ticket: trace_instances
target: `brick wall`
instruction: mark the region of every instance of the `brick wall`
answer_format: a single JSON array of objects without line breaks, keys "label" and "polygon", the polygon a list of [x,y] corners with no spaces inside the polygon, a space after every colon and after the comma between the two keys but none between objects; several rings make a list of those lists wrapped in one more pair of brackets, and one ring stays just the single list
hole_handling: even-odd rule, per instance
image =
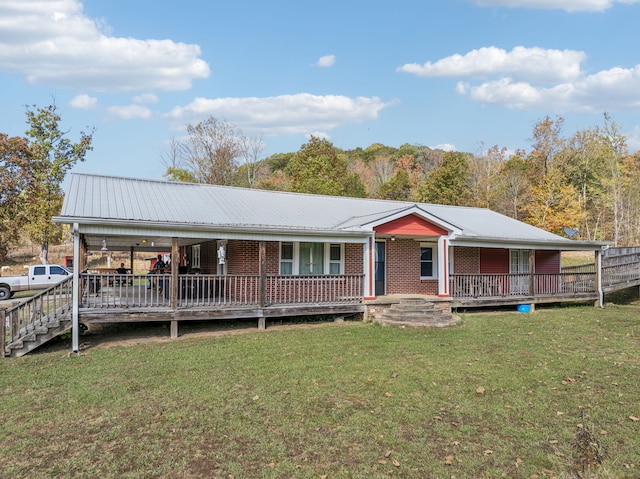
[{"label": "brick wall", "polygon": [[346,243],[344,249],[344,274],[364,274],[363,256],[363,244],[356,244]]},{"label": "brick wall", "polygon": [[479,248],[475,247],[454,247],[453,258],[453,274],[479,274]]},{"label": "brick wall", "polygon": [[388,241],[386,244],[387,251],[386,268],[386,294],[413,294],[438,295],[438,280],[420,280],[420,243],[413,240],[407,240],[399,239],[395,241]]}]

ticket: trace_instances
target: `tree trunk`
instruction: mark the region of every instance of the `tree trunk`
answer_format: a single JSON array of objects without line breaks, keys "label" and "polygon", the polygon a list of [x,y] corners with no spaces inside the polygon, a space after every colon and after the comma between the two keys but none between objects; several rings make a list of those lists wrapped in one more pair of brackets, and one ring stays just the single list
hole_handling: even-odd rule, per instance
[{"label": "tree trunk", "polygon": [[40,260],[41,260],[42,264],[48,264],[48,258],[49,246],[48,242],[44,242],[42,243],[41,244],[41,248],[39,256]]}]

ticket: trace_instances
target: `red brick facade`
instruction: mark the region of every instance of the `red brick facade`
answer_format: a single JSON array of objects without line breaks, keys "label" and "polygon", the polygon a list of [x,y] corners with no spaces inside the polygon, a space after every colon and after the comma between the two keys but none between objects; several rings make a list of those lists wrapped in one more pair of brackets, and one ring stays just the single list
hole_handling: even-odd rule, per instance
[{"label": "red brick facade", "polygon": [[438,283],[437,279],[431,280],[420,280],[420,242],[409,239],[398,239],[395,241],[386,241],[386,294],[413,294],[434,295],[438,295]]},{"label": "red brick facade", "polygon": [[[251,240],[228,240],[226,253],[227,275],[259,275],[259,242]],[[363,274],[363,245],[347,243],[344,247],[344,274]],[[201,271],[209,271],[212,275],[216,272],[217,252],[217,245],[215,241],[202,243],[201,250]],[[266,275],[279,275],[279,241],[266,242]]]}]

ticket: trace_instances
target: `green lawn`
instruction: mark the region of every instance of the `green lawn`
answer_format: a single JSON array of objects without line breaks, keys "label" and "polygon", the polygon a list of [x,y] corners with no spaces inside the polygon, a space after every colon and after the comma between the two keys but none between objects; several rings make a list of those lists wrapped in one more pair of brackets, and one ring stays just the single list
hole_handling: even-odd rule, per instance
[{"label": "green lawn", "polygon": [[[332,323],[213,337],[190,338],[131,346],[87,349],[77,358],[56,351],[0,362],[0,478],[384,478],[609,478],[640,477],[640,305],[624,305],[604,308],[579,307],[539,310],[531,314],[508,313],[464,315],[462,324],[454,328],[423,330],[388,328],[361,322]],[[598,463],[593,454],[605,455],[601,467],[583,470],[582,463]]]}]

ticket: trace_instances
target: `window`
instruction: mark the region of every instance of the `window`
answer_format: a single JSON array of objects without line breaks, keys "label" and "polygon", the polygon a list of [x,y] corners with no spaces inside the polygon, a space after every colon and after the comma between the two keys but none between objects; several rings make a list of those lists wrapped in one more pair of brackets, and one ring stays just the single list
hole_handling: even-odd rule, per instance
[{"label": "window", "polygon": [[67,271],[62,268],[58,266],[51,266],[50,269],[50,274],[53,275],[67,275]]},{"label": "window", "polygon": [[420,277],[423,279],[434,279],[438,277],[437,272],[437,250],[436,245],[433,244],[421,243],[420,248]]},{"label": "window", "polygon": [[281,243],[280,254],[280,274],[285,275],[289,275],[293,274],[294,243],[288,242],[286,243]]},{"label": "window", "polygon": [[329,244],[329,274],[342,274],[342,244]]},{"label": "window", "polygon": [[34,267],[33,274],[36,275],[45,275],[45,266],[36,266],[38,267]]},{"label": "window", "polygon": [[201,266],[201,245],[195,245],[193,246],[192,247],[192,267],[195,268],[200,268]]},{"label": "window", "polygon": [[344,248],[343,244],[331,243],[307,242],[282,242],[280,245],[280,274],[285,275],[310,275],[333,274],[342,274],[344,270]]}]

